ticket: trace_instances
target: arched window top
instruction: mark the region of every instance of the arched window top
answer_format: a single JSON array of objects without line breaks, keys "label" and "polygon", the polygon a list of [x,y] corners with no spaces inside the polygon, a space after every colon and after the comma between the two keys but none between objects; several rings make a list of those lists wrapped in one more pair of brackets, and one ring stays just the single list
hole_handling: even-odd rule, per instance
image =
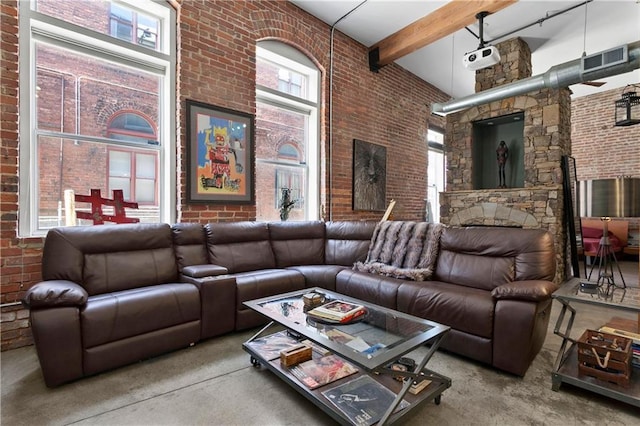
[{"label": "arched window top", "polygon": [[279,159],[294,161],[300,161],[300,152],[298,148],[294,144],[290,143],[285,143],[278,148],[278,153],[277,155]]},{"label": "arched window top", "polygon": [[113,139],[147,143],[157,140],[155,128],[146,118],[139,114],[131,112],[126,112],[115,115],[108,124],[108,137]]}]

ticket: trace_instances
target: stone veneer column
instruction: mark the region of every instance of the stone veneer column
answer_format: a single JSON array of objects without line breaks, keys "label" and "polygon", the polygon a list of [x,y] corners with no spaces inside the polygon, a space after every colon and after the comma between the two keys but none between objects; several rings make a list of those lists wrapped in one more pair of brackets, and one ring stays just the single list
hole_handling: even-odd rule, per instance
[{"label": "stone veneer column", "polygon": [[[556,282],[562,281],[565,273],[565,238],[561,159],[563,155],[571,155],[571,102],[569,89],[545,89],[477,106],[447,116],[445,136],[445,151],[447,162],[447,192],[441,193],[441,222],[453,226],[481,225],[502,226],[517,226],[546,229],[554,236],[557,255]],[[473,190],[473,122],[510,114],[524,112],[523,148],[525,172],[523,188]],[[483,90],[531,76],[531,58],[530,49],[523,40],[515,38],[496,45],[502,57],[501,63],[476,72],[476,90]]]}]

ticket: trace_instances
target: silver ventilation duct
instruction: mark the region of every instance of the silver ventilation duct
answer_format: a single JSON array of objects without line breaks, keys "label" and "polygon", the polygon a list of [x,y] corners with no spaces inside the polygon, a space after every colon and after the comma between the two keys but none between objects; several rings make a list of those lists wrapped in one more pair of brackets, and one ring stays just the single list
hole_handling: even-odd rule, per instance
[{"label": "silver ventilation duct", "polygon": [[[583,58],[578,59],[554,66],[543,74],[531,77],[490,89],[449,102],[432,104],[431,111],[436,114],[444,115],[472,107],[546,88],[555,89],[567,87],[571,85],[621,74],[640,68],[640,40],[632,43],[587,57],[597,61],[597,56],[601,55],[602,66],[586,72],[583,68]],[[626,53],[628,58],[626,62],[612,61],[610,65],[606,65],[613,51],[615,56]]]}]

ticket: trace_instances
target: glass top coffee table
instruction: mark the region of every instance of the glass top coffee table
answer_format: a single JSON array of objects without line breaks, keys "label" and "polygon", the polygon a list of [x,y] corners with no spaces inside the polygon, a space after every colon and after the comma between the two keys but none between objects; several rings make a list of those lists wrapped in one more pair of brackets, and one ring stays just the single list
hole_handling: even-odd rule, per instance
[{"label": "glass top coffee table", "polygon": [[[254,366],[265,366],[342,424],[386,424],[397,420],[424,401],[434,400],[439,405],[442,392],[451,386],[451,379],[426,368],[428,362],[439,346],[450,327],[322,289],[312,288],[244,302],[245,305],[269,318],[271,322],[245,343],[242,348],[250,354]],[[280,350],[295,346],[299,342],[305,342],[313,347],[313,366],[330,355],[338,355],[339,370],[345,376],[316,386],[311,386],[301,374],[302,369],[284,365],[280,358]],[[336,300],[363,306],[367,313],[351,323],[343,324],[328,323],[308,316],[303,296],[311,293],[323,294],[323,303]],[[424,345],[424,350],[419,352],[421,359],[412,359],[406,354],[416,357],[414,350]],[[416,384],[424,381],[427,386],[414,394]],[[358,404],[368,405],[368,409],[360,410]],[[274,326],[284,330],[273,333]],[[388,390],[379,389],[379,384]]]}]

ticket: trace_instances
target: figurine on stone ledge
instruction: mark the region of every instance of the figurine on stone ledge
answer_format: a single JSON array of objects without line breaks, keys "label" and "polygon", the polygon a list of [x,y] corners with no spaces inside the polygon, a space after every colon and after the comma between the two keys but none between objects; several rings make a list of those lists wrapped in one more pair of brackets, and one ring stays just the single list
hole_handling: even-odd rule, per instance
[{"label": "figurine on stone ledge", "polygon": [[496,150],[498,166],[499,183],[498,188],[507,188],[506,184],[505,169],[506,163],[508,158],[509,150],[506,145],[505,141],[500,141],[498,148]]}]

